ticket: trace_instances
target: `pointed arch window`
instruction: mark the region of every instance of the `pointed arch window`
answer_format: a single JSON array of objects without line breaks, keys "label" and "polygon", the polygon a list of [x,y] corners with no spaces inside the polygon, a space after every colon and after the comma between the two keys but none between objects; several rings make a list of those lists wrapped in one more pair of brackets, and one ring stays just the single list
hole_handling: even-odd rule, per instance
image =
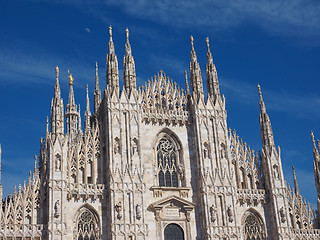
[{"label": "pointed arch window", "polygon": [[246,216],[245,216],[243,225],[244,237],[245,240],[262,240],[266,239],[264,227],[264,225],[261,219],[255,214],[251,212],[247,212]]},{"label": "pointed arch window", "polygon": [[180,164],[179,166],[179,156],[178,152],[177,147],[174,142],[170,139],[166,137],[162,137],[158,143],[156,150],[157,164],[157,168],[158,172],[157,173],[159,186],[166,187],[178,187],[179,185],[179,177],[178,172],[182,174],[182,168]]},{"label": "pointed arch window", "polygon": [[77,220],[77,224],[76,229],[77,227],[77,235],[75,239],[78,240],[100,240],[100,233],[99,226],[97,220],[97,219],[93,213],[87,209],[83,210],[85,211],[82,211]]}]

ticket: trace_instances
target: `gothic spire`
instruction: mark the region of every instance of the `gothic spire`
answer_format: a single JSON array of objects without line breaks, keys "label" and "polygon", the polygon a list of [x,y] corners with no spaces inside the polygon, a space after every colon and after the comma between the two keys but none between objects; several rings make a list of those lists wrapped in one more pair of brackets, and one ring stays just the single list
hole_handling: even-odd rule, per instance
[{"label": "gothic spire", "polygon": [[202,79],[200,66],[198,62],[197,63],[197,58],[196,53],[194,49],[194,44],[193,42],[194,40],[192,36],[190,37],[191,43],[191,53],[190,72],[190,78],[192,94],[196,103],[200,99],[204,100],[203,83]]},{"label": "gothic spire", "polygon": [[107,75],[106,73],[107,79],[107,85],[111,87],[111,89],[115,89],[119,94],[119,81],[118,62],[117,57],[115,53],[114,42],[113,44],[112,35],[112,28],[110,25],[109,29],[109,33],[110,37],[108,47],[108,51],[106,63]]},{"label": "gothic spire", "polygon": [[64,126],[63,105],[63,101],[61,97],[61,93],[59,81],[59,69],[57,65],[55,69],[56,73],[56,82],[54,90],[54,96],[52,100],[51,113],[51,130],[52,134],[63,134],[64,132]]},{"label": "gothic spire", "polygon": [[99,85],[98,67],[98,65],[96,61],[96,65],[95,82],[94,99],[94,113],[97,114],[101,101],[101,91]]},{"label": "gothic spire", "polygon": [[190,95],[190,92],[188,80],[187,71],[185,71],[185,81],[186,95]]},{"label": "gothic spire", "polygon": [[127,27],[126,32],[126,39],[125,50],[125,54],[123,62],[124,74],[124,85],[125,89],[128,94],[132,91],[130,90],[136,89],[136,78],[135,65],[134,58],[133,58],[130,44],[129,39],[129,31]]},{"label": "gothic spire", "polygon": [[2,189],[1,178],[2,164],[1,157],[2,153],[1,144],[0,145],[0,198],[2,201]]},{"label": "gothic spire", "polygon": [[300,196],[298,184],[297,180],[294,166],[292,166],[293,175],[294,179],[294,183],[295,191],[296,196]]},{"label": "gothic spire", "polygon": [[206,69],[207,81],[208,95],[212,97],[213,100],[217,99],[218,96],[220,96],[219,84],[217,74],[216,68],[213,62],[213,59],[212,54],[210,50],[209,42],[209,38],[207,36],[206,40],[207,48],[207,62]]},{"label": "gothic spire", "polygon": [[91,115],[90,108],[89,98],[88,89],[88,85],[86,85],[86,94],[87,92],[86,100],[86,104],[85,119],[85,132],[87,132],[90,128],[90,119]]},{"label": "gothic spire", "polygon": [[69,81],[69,94],[68,103],[66,107],[66,113],[65,113],[67,120],[67,131],[69,134],[73,133],[77,131],[77,125],[79,114],[77,111],[77,107],[75,103],[74,93],[73,88],[73,83],[74,79],[72,75],[68,70],[69,77],[68,75]]},{"label": "gothic spire", "polygon": [[258,88],[260,99],[260,114],[259,119],[260,123],[261,135],[263,146],[270,146],[268,147],[274,146],[274,140],[273,133],[271,125],[271,122],[267,113],[266,110],[265,104],[262,97],[261,89],[259,84],[258,83]]}]

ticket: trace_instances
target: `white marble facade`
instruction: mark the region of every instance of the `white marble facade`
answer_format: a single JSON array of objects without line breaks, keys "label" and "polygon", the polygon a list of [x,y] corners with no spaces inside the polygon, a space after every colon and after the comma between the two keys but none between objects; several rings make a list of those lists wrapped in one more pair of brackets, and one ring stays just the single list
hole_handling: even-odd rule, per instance
[{"label": "white marble facade", "polygon": [[[263,146],[259,153],[253,150],[237,136],[236,132],[228,129],[224,95],[220,94],[217,72],[211,55],[208,38],[206,42],[208,46],[206,72],[208,95],[205,99],[201,72],[191,36],[191,56],[189,77],[185,72],[186,84],[183,89],[161,71],[141,87],[136,86],[135,64],[129,41],[129,31],[126,30],[126,53],[124,59],[124,86],[119,86],[118,62],[112,38],[112,30],[110,26],[109,50],[107,56],[107,85],[102,95],[100,90],[97,63],[96,68],[93,114],[90,110],[88,89],[83,131],[80,112],[74,98],[72,73],[69,77],[70,90],[66,111],[60,93],[59,70],[56,66],[56,80],[50,118],[47,122],[46,136],[41,139],[40,155],[35,157],[35,168],[26,184],[4,200],[1,215],[0,239],[22,239],[129,240],[260,239],[320,239],[318,217],[310,206],[301,199],[296,178],[294,189],[287,185],[284,179],[279,148],[275,145],[270,121],[259,85],[261,135]],[[319,153],[312,133],[314,148],[316,184],[319,188]]]}]

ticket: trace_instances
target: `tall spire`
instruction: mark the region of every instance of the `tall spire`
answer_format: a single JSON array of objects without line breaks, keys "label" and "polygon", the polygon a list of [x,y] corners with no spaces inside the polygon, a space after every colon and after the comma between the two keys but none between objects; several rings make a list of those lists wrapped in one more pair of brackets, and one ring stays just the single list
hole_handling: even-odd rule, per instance
[{"label": "tall spire", "polygon": [[299,197],[300,196],[298,184],[297,180],[294,166],[292,166],[292,168],[294,180],[295,194]]},{"label": "tall spire", "polygon": [[191,53],[190,72],[190,78],[192,94],[196,102],[200,99],[204,100],[203,83],[202,79],[200,66],[198,62],[197,63],[197,58],[196,53],[194,49],[194,45],[193,40],[194,42],[193,36],[190,37],[191,43]]},{"label": "tall spire", "polygon": [[96,65],[95,82],[94,99],[94,113],[97,114],[101,101],[101,91],[99,85],[98,67],[98,65],[96,61]]},{"label": "tall spire", "polygon": [[87,132],[90,128],[90,119],[91,115],[90,108],[89,98],[88,89],[88,85],[86,85],[86,94],[87,92],[86,100],[86,104],[85,119],[85,132]]},{"label": "tall spire", "polygon": [[210,50],[209,42],[209,38],[207,36],[206,40],[207,48],[207,61],[206,70],[207,82],[208,94],[213,100],[217,99],[218,96],[220,96],[219,84],[217,74],[216,68],[213,62],[213,59],[212,54]]},{"label": "tall spire", "polygon": [[[311,136],[313,144],[314,165],[314,171],[315,183],[317,191],[317,204],[318,214],[317,219],[318,217],[317,226],[318,229],[320,226],[320,217],[319,213],[320,207],[320,163],[319,152],[316,145],[314,135],[312,131],[311,132]],[[318,142],[319,144],[319,139]]]},{"label": "tall spire", "polygon": [[75,103],[74,93],[73,88],[73,83],[74,79],[72,75],[68,69],[68,71],[69,77],[68,75],[69,81],[69,94],[68,103],[66,107],[66,113],[65,113],[67,120],[67,133],[72,134],[70,133],[75,133],[77,130],[77,125],[79,114],[77,111],[77,107]]},{"label": "tall spire", "polygon": [[59,81],[59,69],[57,65],[55,69],[56,73],[56,82],[54,90],[54,96],[52,100],[51,113],[51,130],[52,134],[56,135],[65,133],[64,132],[64,120],[63,111],[64,113],[63,101],[61,97],[61,93]]},{"label": "tall spire", "polygon": [[133,58],[130,44],[129,39],[129,31],[127,27],[126,32],[126,39],[125,50],[125,54],[123,62],[124,74],[124,85],[125,89],[128,94],[134,89],[136,89],[136,78],[135,65],[134,58]]},{"label": "tall spire", "polygon": [[117,57],[115,53],[114,42],[113,44],[112,35],[112,28],[110,25],[109,29],[109,33],[110,37],[108,47],[108,51],[109,51],[107,55],[106,65],[107,73],[106,71],[107,81],[107,85],[111,87],[112,91],[114,88],[119,94],[119,81],[118,62]]},{"label": "tall spire", "polygon": [[190,95],[190,92],[188,80],[187,71],[185,71],[185,81],[186,95]]},{"label": "tall spire", "polygon": [[273,130],[272,132],[271,122],[267,113],[266,110],[265,104],[263,100],[261,90],[260,85],[258,85],[258,89],[260,98],[260,114],[259,119],[260,123],[261,135],[263,146],[267,146],[272,147],[270,146],[275,146],[274,143]]}]

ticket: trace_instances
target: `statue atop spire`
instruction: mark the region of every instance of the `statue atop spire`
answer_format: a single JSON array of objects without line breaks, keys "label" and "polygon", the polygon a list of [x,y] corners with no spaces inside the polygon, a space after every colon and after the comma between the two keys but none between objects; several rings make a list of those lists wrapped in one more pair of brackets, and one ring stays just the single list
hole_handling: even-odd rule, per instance
[{"label": "statue atop spire", "polygon": [[260,117],[259,115],[261,133],[261,137],[263,145],[264,146],[268,146],[270,147],[275,146],[274,143],[273,130],[272,132],[271,122],[267,113],[266,110],[265,104],[262,97],[261,89],[259,84],[258,83],[258,88],[260,100]]},{"label": "statue atop spire", "polygon": [[213,62],[213,58],[210,49],[209,43],[209,39],[207,36],[206,40],[207,48],[207,58],[206,71],[207,81],[208,95],[215,101],[218,97],[222,97],[220,95],[219,85],[216,68]]},{"label": "statue atop spire", "polygon": [[186,95],[190,95],[190,92],[188,80],[187,71],[185,71],[185,81]]},{"label": "statue atop spire", "polygon": [[292,166],[293,175],[294,179],[294,182],[295,192],[298,198],[300,196],[298,184],[297,180],[294,166]]},{"label": "statue atop spire", "polygon": [[95,83],[94,98],[94,113],[97,114],[98,112],[99,107],[101,102],[101,91],[99,85],[98,67],[97,61],[96,63],[95,79]]},{"label": "statue atop spire", "polygon": [[134,58],[133,58],[130,44],[129,39],[129,31],[127,27],[126,32],[126,39],[125,50],[125,54],[123,62],[124,74],[124,87],[127,93],[130,94],[132,90],[136,89],[136,75]]},{"label": "statue atop spire", "polygon": [[59,81],[59,68],[57,65],[55,69],[56,73],[56,83],[54,89],[54,96],[52,100],[51,113],[51,122],[50,120],[52,134],[56,135],[58,134],[59,135],[64,134],[64,118],[63,114],[64,110],[63,101],[61,97],[61,93]]},{"label": "statue atop spire", "polygon": [[73,83],[74,79],[72,75],[68,69],[69,87],[69,94],[68,103],[66,107],[66,113],[65,113],[67,120],[67,131],[69,134],[74,133],[77,131],[77,125],[79,117],[79,114],[77,110],[77,106],[75,103],[74,92],[73,87]]},{"label": "statue atop spire", "polygon": [[194,49],[194,41],[193,36],[190,37],[191,43],[191,53],[190,72],[190,79],[191,85],[192,95],[196,103],[200,99],[204,100],[203,83],[202,79],[200,66],[198,62],[197,63],[197,58],[196,53]]},{"label": "statue atop spire", "polygon": [[107,85],[111,87],[112,91],[115,89],[119,94],[119,81],[118,62],[117,57],[115,53],[114,42],[113,44],[112,35],[112,28],[110,25],[109,29],[109,33],[110,37],[108,47],[108,51],[106,65],[107,72],[106,73],[107,81]]},{"label": "statue atop spire", "polygon": [[88,85],[86,85],[86,104],[85,119],[85,132],[87,132],[90,128],[90,120],[91,116],[90,107],[89,96],[88,89]]}]

